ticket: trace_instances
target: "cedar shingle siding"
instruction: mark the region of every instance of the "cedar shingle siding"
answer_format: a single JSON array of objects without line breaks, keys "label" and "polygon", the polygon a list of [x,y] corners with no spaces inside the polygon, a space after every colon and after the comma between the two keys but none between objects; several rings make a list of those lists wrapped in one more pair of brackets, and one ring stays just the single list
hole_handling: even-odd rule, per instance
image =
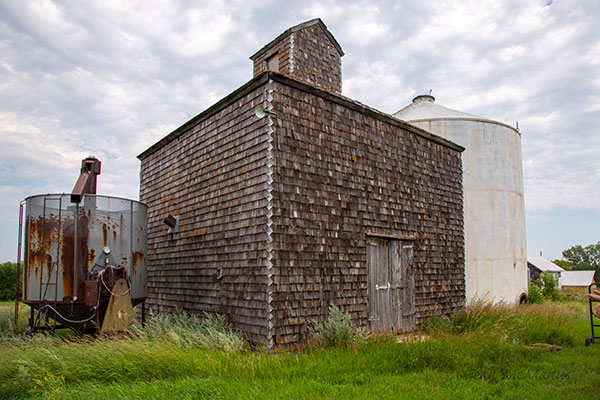
[{"label": "cedar shingle siding", "polygon": [[[408,270],[414,279],[413,319],[418,324],[431,314],[448,315],[465,301],[461,150],[457,145],[340,96],[277,73],[263,72],[239,89],[141,154],[141,200],[148,205],[148,307],[156,311],[179,308],[196,313],[203,311],[221,313],[234,328],[244,331],[250,340],[270,344],[289,344],[305,341],[310,320],[325,320],[330,303],[349,313],[356,326],[370,327],[368,293],[375,285],[368,281],[367,249],[370,240],[402,239],[411,249],[412,264]],[[179,216],[179,233],[169,234],[162,220],[169,214]],[[275,113],[259,119],[253,110],[259,104]]]},{"label": "cedar shingle siding", "polygon": [[341,58],[344,54],[338,44],[319,18],[307,22],[287,30],[252,56],[254,77],[259,75],[266,70],[266,60],[274,56],[278,58],[279,71],[274,71],[319,88],[340,94],[342,89],[342,77]]}]

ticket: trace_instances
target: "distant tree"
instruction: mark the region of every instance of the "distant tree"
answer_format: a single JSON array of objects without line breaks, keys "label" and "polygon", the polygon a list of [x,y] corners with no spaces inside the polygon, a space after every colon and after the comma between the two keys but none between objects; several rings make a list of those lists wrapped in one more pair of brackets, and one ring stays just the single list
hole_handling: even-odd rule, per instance
[{"label": "distant tree", "polygon": [[15,289],[17,270],[17,264],[10,262],[6,262],[0,265],[0,301],[9,300],[14,300],[15,296]]},{"label": "distant tree", "polygon": [[[579,244],[561,252],[563,257],[569,265],[571,270],[595,270],[596,272],[595,276],[596,280],[600,279],[600,240],[598,243],[589,245],[584,247]],[[564,268],[560,263],[558,265]]]},{"label": "distant tree", "polygon": [[568,261],[559,259],[557,259],[552,261],[553,263],[566,270],[571,270],[572,268]]}]

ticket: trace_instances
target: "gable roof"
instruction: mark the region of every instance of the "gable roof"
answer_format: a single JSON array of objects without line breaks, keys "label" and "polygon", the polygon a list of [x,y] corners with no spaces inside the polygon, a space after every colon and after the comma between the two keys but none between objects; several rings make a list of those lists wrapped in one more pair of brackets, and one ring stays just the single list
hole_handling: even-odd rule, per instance
[{"label": "gable roof", "polygon": [[561,273],[561,280],[562,286],[583,286],[588,287],[593,281],[595,270],[577,270],[575,271],[565,271]]},{"label": "gable roof", "polygon": [[267,44],[250,57],[251,61],[258,57],[264,53],[269,51],[272,47],[282,39],[291,33],[307,28],[314,25],[319,25],[332,44],[336,49],[341,56],[345,55],[340,45],[334,37],[320,18],[316,18],[311,20],[310,20],[292,27],[288,29],[282,33],[273,40]]},{"label": "gable roof", "polygon": [[253,90],[257,87],[264,84],[270,80],[272,80],[318,96],[322,98],[347,107],[382,121],[399,127],[426,139],[457,151],[462,152],[465,148],[449,140],[377,110],[367,106],[357,101],[341,95],[326,91],[272,71],[265,71],[222,99],[188,121],[167,135],[138,155],[137,158],[143,160],[170,142],[176,139],[190,128],[213,115]]},{"label": "gable roof", "polygon": [[527,258],[527,262],[532,265],[541,271],[560,272],[566,271],[564,269],[545,258],[540,256],[533,256]]}]

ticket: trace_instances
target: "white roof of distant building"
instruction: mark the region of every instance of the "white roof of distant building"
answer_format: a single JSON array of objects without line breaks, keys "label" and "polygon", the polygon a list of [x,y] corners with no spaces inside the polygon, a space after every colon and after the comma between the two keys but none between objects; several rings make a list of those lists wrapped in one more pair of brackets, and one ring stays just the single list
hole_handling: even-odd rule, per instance
[{"label": "white roof of distant building", "polygon": [[575,271],[565,271],[561,273],[562,286],[584,286],[586,287],[592,283],[595,271],[593,270],[577,270]]},{"label": "white roof of distant building", "polygon": [[564,269],[545,258],[540,256],[533,256],[527,258],[528,263],[532,264],[541,271],[560,272],[566,271]]}]

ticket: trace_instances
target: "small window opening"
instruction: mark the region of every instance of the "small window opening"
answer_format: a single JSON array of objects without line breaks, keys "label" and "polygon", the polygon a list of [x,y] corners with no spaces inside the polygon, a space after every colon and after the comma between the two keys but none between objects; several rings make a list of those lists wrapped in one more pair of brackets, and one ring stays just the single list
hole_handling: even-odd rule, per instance
[{"label": "small window opening", "polygon": [[271,56],[265,61],[266,65],[266,69],[272,71],[279,72],[279,57],[278,53],[276,53]]}]

